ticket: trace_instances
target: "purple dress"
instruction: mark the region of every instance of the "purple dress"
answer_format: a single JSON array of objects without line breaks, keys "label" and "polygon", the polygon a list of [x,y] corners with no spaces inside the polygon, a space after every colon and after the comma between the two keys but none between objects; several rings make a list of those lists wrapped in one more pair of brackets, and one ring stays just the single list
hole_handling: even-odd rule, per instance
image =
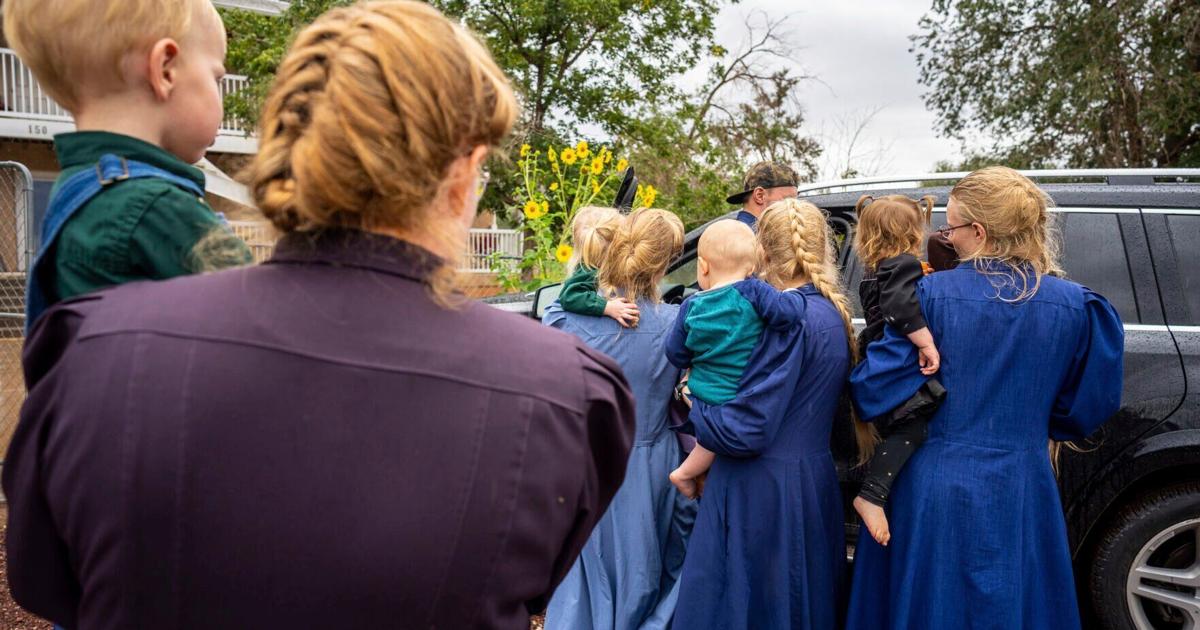
[{"label": "purple dress", "polygon": [[29,395],[5,462],[2,486],[9,502],[8,573],[13,596],[23,607],[69,628],[526,628],[569,569],[624,477],[634,433],[633,399],[616,364],[571,336],[474,302],[449,311],[431,301],[426,285],[429,254],[402,241],[353,231],[332,231],[318,237],[287,236],[266,265],[156,283],[130,284],[63,303],[44,314],[28,342],[24,359]]}]

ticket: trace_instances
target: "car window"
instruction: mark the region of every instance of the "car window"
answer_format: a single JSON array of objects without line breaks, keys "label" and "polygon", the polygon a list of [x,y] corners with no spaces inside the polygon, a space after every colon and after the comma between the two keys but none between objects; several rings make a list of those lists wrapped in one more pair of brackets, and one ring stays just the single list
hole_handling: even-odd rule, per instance
[{"label": "car window", "polygon": [[[1060,260],[1069,278],[1084,285],[1106,297],[1126,322],[1138,322],[1138,315],[1129,266],[1117,214],[1112,213],[1058,212],[1063,246]],[[844,274],[855,308],[856,316],[860,311],[857,296],[857,286],[862,274],[861,266],[855,259],[847,262]],[[945,210],[933,212],[931,224],[935,228],[946,224]],[[1183,243],[1188,238],[1197,239],[1199,227],[1191,227],[1191,232],[1183,231]],[[1191,291],[1188,298],[1200,300],[1195,294],[1199,291]],[[1198,253],[1194,250],[1189,252],[1194,262]]]},{"label": "car window", "polygon": [[1130,270],[1118,216],[1112,213],[1066,212],[1060,214],[1062,237],[1062,264],[1069,278],[1104,296],[1116,309],[1125,322],[1135,323],[1139,321]]},{"label": "car window", "polygon": [[858,318],[863,317],[858,287],[863,275],[863,266],[857,255],[852,254],[845,259],[845,264],[842,270],[842,279],[846,291],[846,295],[849,300],[853,317]]},{"label": "car window", "polygon": [[1177,268],[1181,270],[1182,282],[1190,316],[1187,324],[1191,325],[1200,324],[1200,277],[1196,273],[1200,268],[1200,215],[1168,214],[1167,225],[1177,262]]},{"label": "car window", "polygon": [[667,288],[678,285],[683,285],[687,287],[691,287],[696,283],[697,267],[697,260],[694,254],[689,259],[685,261],[673,270],[667,273],[659,287]]}]

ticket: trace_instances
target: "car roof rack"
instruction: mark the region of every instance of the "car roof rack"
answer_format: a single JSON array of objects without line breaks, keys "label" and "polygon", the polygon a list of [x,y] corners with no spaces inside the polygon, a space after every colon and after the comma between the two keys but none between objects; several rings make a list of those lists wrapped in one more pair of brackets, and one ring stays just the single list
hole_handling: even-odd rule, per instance
[{"label": "car roof rack", "polygon": [[[1152,185],[1160,183],[1200,183],[1200,168],[1131,168],[1127,169],[1070,169],[1024,170],[1018,171],[1034,181],[1045,183],[1095,184],[1120,185]],[[883,188],[918,188],[951,185],[967,175],[972,171],[951,172],[869,177],[828,181],[798,185],[799,196],[845,192],[862,189]],[[1056,182],[1047,180],[1068,180]]]}]

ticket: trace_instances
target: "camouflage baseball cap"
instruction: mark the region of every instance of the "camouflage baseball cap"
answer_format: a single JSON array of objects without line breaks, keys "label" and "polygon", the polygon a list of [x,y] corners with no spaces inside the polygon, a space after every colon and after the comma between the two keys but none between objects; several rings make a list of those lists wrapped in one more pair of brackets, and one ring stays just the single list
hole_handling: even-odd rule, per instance
[{"label": "camouflage baseball cap", "polygon": [[795,171],[789,166],[783,163],[764,161],[753,165],[746,174],[742,191],[727,197],[727,203],[734,205],[741,205],[756,188],[771,188],[798,185],[798,177]]}]

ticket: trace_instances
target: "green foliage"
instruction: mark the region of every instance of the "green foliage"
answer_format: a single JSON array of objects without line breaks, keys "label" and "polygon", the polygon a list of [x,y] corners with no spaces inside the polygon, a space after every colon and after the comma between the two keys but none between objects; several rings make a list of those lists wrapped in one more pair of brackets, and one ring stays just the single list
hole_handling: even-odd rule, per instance
[{"label": "green foliage", "polygon": [[[520,185],[513,195],[515,204],[507,209],[518,227],[526,236],[526,247],[522,258],[514,263],[498,257],[491,259],[492,270],[497,273],[503,287],[509,290],[528,289],[564,279],[566,265],[573,255],[571,224],[578,210],[586,206],[610,204],[625,172],[627,159],[614,159],[614,153],[606,146],[594,151],[585,140],[572,145],[535,148],[528,144],[520,146],[517,163]],[[657,193],[652,185],[640,186],[633,207],[647,207],[654,204]]]},{"label": "green foliage", "polygon": [[1193,0],[1104,1],[1046,0],[981,0],[970,2],[934,1],[931,11],[920,20],[920,33],[912,38],[928,106],[937,112],[939,128],[948,135],[964,138],[968,131],[982,131],[999,140],[989,153],[1014,166],[1135,167],[1200,165],[1200,12],[1200,5]]},{"label": "green foliage", "polygon": [[711,46],[718,0],[513,0],[434,0],[433,4],[450,15],[459,16],[486,41],[494,56],[524,95],[529,132],[536,133],[548,125],[571,131],[577,123],[597,123],[610,133],[618,134],[629,124],[639,104],[667,99],[674,93],[673,79],[696,65],[702,53]]},{"label": "green foliage", "polygon": [[[529,198],[518,149],[523,144],[544,148],[564,145],[582,123],[600,126],[614,148],[635,166],[640,181],[658,184],[656,206],[676,212],[690,229],[731,210],[723,199],[740,185],[747,165],[765,158],[789,163],[807,178],[815,175],[820,146],[801,131],[805,117],[794,95],[804,78],[782,67],[777,61],[789,58],[792,49],[779,37],[777,22],[758,27],[747,24],[748,43],[734,52],[713,41],[713,22],[722,0],[520,0],[436,0],[433,4],[451,16],[460,17],[483,38],[522,96],[524,116],[513,141],[489,164],[493,180],[480,205],[496,210],[504,223],[524,227],[522,208]],[[271,17],[234,10],[221,10],[229,35],[228,68],[249,77],[250,88],[227,98],[226,109],[253,128],[268,87],[296,31],[333,6],[351,4],[351,0],[294,0],[282,16]],[[708,81],[693,93],[677,88],[679,76],[704,63],[708,68]],[[555,247],[562,241],[561,223],[566,217],[561,210],[547,241]],[[522,277],[555,275],[536,264],[524,266]],[[616,186],[600,198],[610,203]],[[546,260],[546,251],[540,251],[536,260]]]},{"label": "green foliage", "polygon": [[256,127],[261,106],[279,65],[296,33],[330,8],[352,4],[354,0],[292,0],[282,15],[273,16],[233,9],[218,9],[226,26],[228,44],[226,66],[231,72],[248,76],[249,87],[225,97],[225,110],[244,123],[247,131]]}]

